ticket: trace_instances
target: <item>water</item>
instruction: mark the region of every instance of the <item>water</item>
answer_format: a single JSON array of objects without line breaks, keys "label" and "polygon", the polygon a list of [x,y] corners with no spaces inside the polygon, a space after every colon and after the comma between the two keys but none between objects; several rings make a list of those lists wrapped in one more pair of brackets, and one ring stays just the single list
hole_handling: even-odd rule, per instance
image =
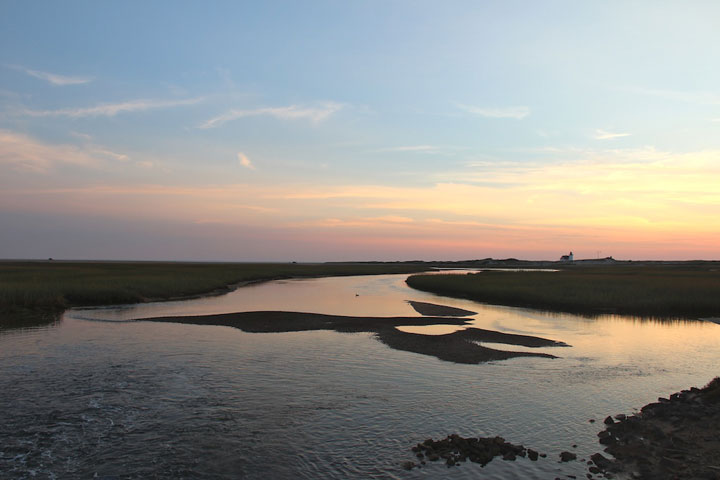
[{"label": "water", "polygon": [[[627,412],[681,389],[707,383],[717,372],[720,355],[720,325],[694,321],[659,322],[619,316],[589,318],[486,305],[413,291],[405,287],[403,275],[277,281],[245,287],[220,297],[115,308],[72,310],[58,322],[43,327],[0,331],[0,478],[276,478],[280,479],[381,478],[551,478],[575,475],[583,479],[587,467],[579,462],[557,463],[561,450],[576,451],[579,459],[601,450],[596,436],[606,415]],[[320,331],[250,335],[235,328],[126,321],[134,318],[260,310],[286,310],[349,315],[417,316],[406,300],[440,303],[478,312],[472,319],[481,328],[541,336],[566,342],[573,347],[539,349],[562,359],[522,358],[477,365],[458,365],[427,356],[390,349],[368,335]],[[450,469],[439,463],[408,472],[400,467],[401,462],[414,459],[409,447],[429,437],[440,438],[450,433],[471,436],[498,435],[549,454],[547,459],[507,462],[497,459],[483,468],[472,463]],[[519,349],[523,347],[489,345],[496,348]]]}]

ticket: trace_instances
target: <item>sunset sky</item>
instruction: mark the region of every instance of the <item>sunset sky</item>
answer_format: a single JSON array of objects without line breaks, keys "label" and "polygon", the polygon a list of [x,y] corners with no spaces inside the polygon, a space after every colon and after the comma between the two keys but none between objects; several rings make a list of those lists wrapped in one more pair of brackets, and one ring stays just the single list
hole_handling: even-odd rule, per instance
[{"label": "sunset sky", "polygon": [[720,2],[436,1],[179,2],[0,1],[0,258],[278,261],[453,259],[496,258],[556,259],[572,250],[576,258],[657,259],[720,259]]}]

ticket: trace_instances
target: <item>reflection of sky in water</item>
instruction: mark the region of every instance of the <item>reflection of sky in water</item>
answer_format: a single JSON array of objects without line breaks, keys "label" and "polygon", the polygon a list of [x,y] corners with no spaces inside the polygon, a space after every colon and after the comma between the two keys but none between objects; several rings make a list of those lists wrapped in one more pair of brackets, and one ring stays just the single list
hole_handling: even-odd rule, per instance
[{"label": "reflection of sky in water", "polygon": [[440,324],[436,325],[422,326],[402,326],[396,327],[398,330],[409,333],[414,333],[428,335],[442,335],[452,333],[460,329],[467,328],[463,326]]},{"label": "reflection of sky in water", "polygon": [[[540,336],[569,343],[573,348],[560,348],[531,349],[569,358],[589,358],[606,363],[628,363],[663,364],[669,361],[676,367],[684,366],[691,368],[695,352],[713,350],[720,346],[720,326],[710,322],[645,320],[635,317],[608,315],[593,318],[564,313],[552,313],[520,308],[487,305],[463,299],[453,299],[411,289],[405,283],[406,275],[384,275],[378,276],[338,277],[272,281],[245,286],[225,295],[180,301],[153,303],[96,309],[71,310],[67,315],[79,318],[118,320],[164,316],[178,316],[268,310],[295,311],[356,316],[404,316],[415,317],[419,315],[406,301],[413,300],[450,306],[478,312],[477,316],[465,317],[470,326],[516,334]],[[401,327],[405,332],[439,335],[467,327],[440,324],[431,326]],[[525,350],[519,347],[487,344],[491,348]]]},{"label": "reflection of sky in water", "polygon": [[254,284],[239,288],[225,295],[187,300],[130,305],[98,309],[94,308],[74,310],[70,314],[76,317],[88,316],[99,319],[118,320],[164,316],[209,314],[267,310],[294,311],[354,316],[417,316],[417,312],[408,304],[407,299],[447,305],[473,310],[462,305],[476,306],[475,302],[442,297],[410,289],[405,284],[406,275],[394,275],[320,278],[272,281]]},{"label": "reflection of sky in water", "polygon": [[[40,478],[59,471],[58,477],[126,476],[172,478],[172,471],[215,478],[333,479],[338,478],[444,478],[449,472],[443,464],[407,473],[397,465],[412,457],[412,443],[457,432],[462,435],[500,435],[513,442],[526,444],[551,455],[543,462],[493,460],[485,469],[469,464],[451,472],[454,479],[565,478],[569,473],[583,479],[587,469],[583,463],[557,464],[557,454],[575,444],[580,458],[602,450],[596,436],[606,415],[626,412],[686,387],[701,386],[715,376],[720,359],[720,326],[711,323],[646,321],[620,316],[592,318],[480,304],[466,300],[445,298],[407,288],[404,275],[291,280],[258,284],[222,296],[185,301],[69,311],[56,327],[0,335],[0,413],[0,445],[43,453],[41,464],[34,467]],[[351,315],[418,316],[406,300],[416,300],[478,311],[470,320],[476,327],[544,337],[566,342],[572,347],[538,349],[562,357],[557,359],[522,358],[477,365],[458,365],[427,356],[390,349],[367,334],[345,334],[324,331],[254,334],[227,327],[140,322],[125,323],[118,320],[152,316],[205,314],[250,310],[289,310]],[[0,457],[1,472],[25,471],[22,457]],[[522,347],[485,343],[489,348],[527,350]],[[82,321],[79,317],[102,318],[108,322]]]}]

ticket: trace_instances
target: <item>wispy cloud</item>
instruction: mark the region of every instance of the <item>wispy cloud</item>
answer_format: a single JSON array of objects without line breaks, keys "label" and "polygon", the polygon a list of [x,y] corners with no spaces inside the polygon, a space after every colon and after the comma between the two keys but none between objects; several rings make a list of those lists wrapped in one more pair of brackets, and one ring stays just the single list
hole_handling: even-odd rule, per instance
[{"label": "wispy cloud", "polygon": [[241,166],[253,170],[256,168],[251,161],[244,153],[238,151],[237,156],[238,160]]},{"label": "wispy cloud", "polygon": [[611,139],[630,136],[630,133],[619,133],[611,132],[604,130],[600,129],[596,129],[594,136],[595,139],[602,140]]},{"label": "wispy cloud", "polygon": [[[0,129],[0,168],[8,168],[15,171],[44,174],[53,172],[57,167],[69,165],[93,168],[109,167],[117,162],[122,162],[126,167],[131,159],[128,155],[116,152],[97,144],[84,142],[80,145],[62,144],[50,144],[25,134],[7,130]],[[85,140],[89,140],[84,134],[72,135]],[[147,166],[140,162],[134,162],[138,166]]]},{"label": "wispy cloud", "polygon": [[127,155],[118,153],[98,146],[90,146],[89,152],[113,159],[121,161],[126,161],[130,159]]},{"label": "wispy cloud", "polygon": [[331,218],[326,218],[313,222],[305,223],[305,225],[312,226],[337,228],[340,227],[376,227],[379,225],[386,227],[390,227],[394,226],[403,228],[415,222],[413,218],[401,216],[389,215],[377,217]]},{"label": "wispy cloud", "polygon": [[111,117],[120,113],[137,112],[158,109],[177,107],[197,104],[203,100],[202,96],[197,98],[174,100],[161,100],[145,99],[135,100],[117,103],[107,103],[91,107],[59,109],[53,110],[24,110],[24,114],[37,117],[64,117],[75,118],[104,116]]},{"label": "wispy cloud", "polygon": [[85,166],[96,166],[100,163],[92,154],[78,147],[70,145],[51,145],[43,143],[27,135],[6,130],[0,130],[0,165],[22,172],[47,173],[55,166],[59,164]]},{"label": "wispy cloud", "polygon": [[45,81],[53,85],[59,86],[76,85],[91,83],[94,79],[93,77],[69,76],[61,75],[27,68],[22,66],[14,65],[7,65],[7,67],[20,71],[28,75]]},{"label": "wispy cloud", "polygon": [[383,150],[387,151],[414,152],[420,151],[424,152],[436,150],[438,148],[431,145],[417,145],[415,146],[406,146],[394,147]]},{"label": "wispy cloud", "polygon": [[85,141],[90,141],[92,140],[92,136],[86,133],[81,132],[71,131],[70,134],[72,136]]},{"label": "wispy cloud", "polygon": [[83,145],[83,149],[89,153],[99,155],[103,157],[121,161],[125,161],[129,160],[128,155],[115,152],[106,148],[93,143],[93,137],[87,133],[72,131],[71,130],[70,135],[82,141]]},{"label": "wispy cloud", "polygon": [[235,110],[231,110],[219,116],[212,118],[201,124],[198,128],[205,129],[214,128],[231,121],[245,117],[258,116],[269,116],[281,119],[307,119],[314,123],[318,123],[323,121],[343,108],[343,104],[331,102],[327,102],[315,107],[307,107],[296,105],[292,105],[284,107],[266,107],[254,109]]},{"label": "wispy cloud", "polygon": [[530,113],[530,108],[526,106],[494,107],[481,107],[462,104],[456,104],[457,107],[471,114],[491,118],[510,118],[519,120],[527,117]]}]

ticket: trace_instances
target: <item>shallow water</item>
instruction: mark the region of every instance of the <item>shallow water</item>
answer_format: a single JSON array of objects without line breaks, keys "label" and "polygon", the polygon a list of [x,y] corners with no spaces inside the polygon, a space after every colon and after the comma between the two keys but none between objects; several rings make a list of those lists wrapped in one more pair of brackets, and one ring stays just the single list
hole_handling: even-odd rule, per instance
[{"label": "shallow water", "polygon": [[[432,295],[406,288],[403,275],[277,281],[253,285],[219,297],[124,307],[68,311],[60,322],[39,328],[0,331],[0,478],[204,478],[477,478],[551,478],[573,474],[584,479],[585,467],[581,462],[559,463],[560,450],[577,451],[579,459],[601,450],[596,436],[606,415],[627,412],[678,390],[707,383],[715,375],[720,355],[720,325],[708,322],[660,322],[617,316],[590,318],[487,305]],[[479,312],[471,320],[481,328],[546,337],[569,343],[572,347],[533,349],[561,356],[557,359],[523,358],[477,365],[458,365],[427,356],[390,349],[368,335],[318,331],[290,333],[250,334],[228,327],[123,321],[141,317],[219,313],[258,310],[286,310],[349,315],[418,316],[406,300],[437,303]],[[483,468],[473,463],[450,469],[439,463],[408,472],[399,463],[414,459],[409,447],[429,437],[444,437],[450,433],[472,436],[498,435],[549,454],[547,459],[507,462],[497,459]],[[524,349],[491,344],[493,348]]]}]

